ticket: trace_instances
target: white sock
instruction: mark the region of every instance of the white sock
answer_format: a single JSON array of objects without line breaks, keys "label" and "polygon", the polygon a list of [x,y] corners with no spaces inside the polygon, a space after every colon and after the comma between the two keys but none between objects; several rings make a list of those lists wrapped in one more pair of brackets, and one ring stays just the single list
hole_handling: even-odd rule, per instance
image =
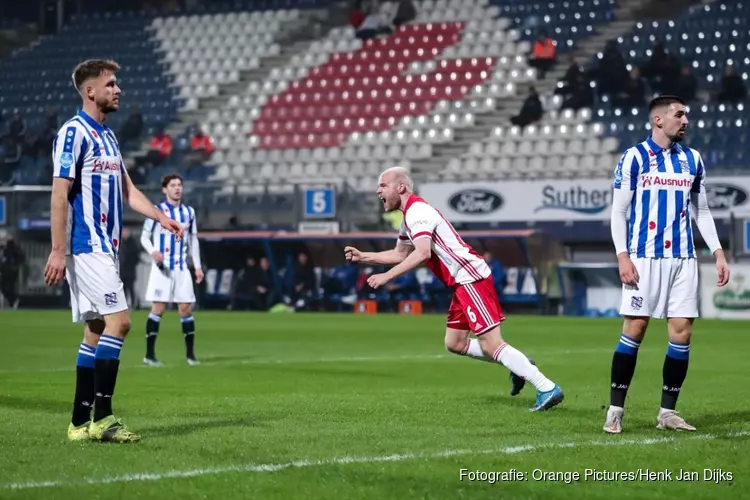
[{"label": "white sock", "polygon": [[555,384],[544,376],[538,368],[530,362],[526,356],[522,353],[505,342],[494,353],[494,359],[506,366],[510,371],[517,375],[522,377],[529,382],[538,390],[542,392],[546,392],[554,389]]},{"label": "white sock", "polygon": [[497,363],[492,357],[486,355],[483,351],[481,347],[480,343],[478,339],[469,339],[466,350],[463,355],[470,357],[474,359],[480,360],[488,362]]},{"label": "white sock", "polygon": [[670,413],[676,413],[676,411],[672,409],[668,409],[662,408],[660,406],[659,416],[662,416],[663,414]]},{"label": "white sock", "polygon": [[616,406],[612,405],[610,405],[608,411],[613,411],[621,413],[623,413],[624,410],[623,407]]}]

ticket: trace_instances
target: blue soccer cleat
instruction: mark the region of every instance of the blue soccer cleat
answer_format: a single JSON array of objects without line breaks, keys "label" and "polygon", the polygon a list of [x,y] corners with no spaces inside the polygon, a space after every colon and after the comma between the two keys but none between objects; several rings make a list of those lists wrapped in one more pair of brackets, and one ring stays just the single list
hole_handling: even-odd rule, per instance
[{"label": "blue soccer cleat", "polygon": [[562,389],[556,384],[552,390],[545,392],[537,391],[537,399],[535,405],[528,410],[534,412],[547,410],[557,405],[563,401],[564,397]]},{"label": "blue soccer cleat", "polygon": [[[526,382],[524,378],[517,375],[510,371],[511,389],[510,395],[515,396],[519,394],[524,387]],[[532,365],[535,365],[535,362],[531,358],[527,358]]]}]

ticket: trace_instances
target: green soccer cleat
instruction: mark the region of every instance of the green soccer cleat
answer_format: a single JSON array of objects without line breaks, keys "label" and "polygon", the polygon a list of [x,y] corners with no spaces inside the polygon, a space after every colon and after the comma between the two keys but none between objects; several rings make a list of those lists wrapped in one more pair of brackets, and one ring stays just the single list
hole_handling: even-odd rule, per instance
[{"label": "green soccer cleat", "polygon": [[96,422],[92,422],[90,426],[89,433],[91,439],[103,442],[128,443],[140,441],[140,436],[128,430],[121,421],[111,415]]},{"label": "green soccer cleat", "polygon": [[71,423],[68,429],[68,439],[73,442],[90,440],[89,430],[90,422],[87,422],[79,426],[75,426]]}]

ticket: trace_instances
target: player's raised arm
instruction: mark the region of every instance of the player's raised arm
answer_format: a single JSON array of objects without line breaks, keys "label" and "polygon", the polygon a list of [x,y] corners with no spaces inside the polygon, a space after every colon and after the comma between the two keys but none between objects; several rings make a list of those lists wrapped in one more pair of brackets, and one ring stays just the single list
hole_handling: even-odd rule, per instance
[{"label": "player's raised arm", "polygon": [[632,148],[625,152],[616,166],[614,178],[611,217],[611,234],[616,254],[618,259],[620,276],[622,283],[632,286],[636,286],[639,278],[637,271],[629,255],[628,228],[628,217],[627,212],[637,188],[639,166],[636,153]]},{"label": "player's raised arm", "polygon": [[348,246],[344,249],[346,260],[355,263],[378,265],[393,265],[398,264],[404,261],[414,248],[409,241],[407,244],[399,240],[395,248],[378,252],[363,252],[352,246]]},{"label": "player's raised arm", "polygon": [[152,204],[150,200],[134,185],[129,175],[128,176],[125,172],[123,176],[124,180],[123,185],[124,197],[132,209],[141,214],[160,223],[163,228],[176,235],[179,241],[182,237],[183,230],[180,224],[176,221],[166,216]]},{"label": "player's raised arm", "polygon": [[[715,256],[718,274],[717,286],[725,286],[728,282],[730,273],[724,252],[717,234],[716,225],[709,208],[705,187],[705,180],[706,174],[704,164],[700,155],[696,152],[696,157],[697,173],[691,191],[691,204],[694,209],[694,217],[699,231],[710,251]],[[687,150],[685,154],[692,154],[692,150]]]}]

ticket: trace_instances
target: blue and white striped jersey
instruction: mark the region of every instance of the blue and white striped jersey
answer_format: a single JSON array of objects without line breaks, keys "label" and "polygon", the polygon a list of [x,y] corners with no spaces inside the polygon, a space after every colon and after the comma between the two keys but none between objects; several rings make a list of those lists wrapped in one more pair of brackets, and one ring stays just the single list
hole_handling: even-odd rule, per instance
[{"label": "blue and white striped jersey", "polygon": [[628,149],[621,158],[615,170],[614,190],[630,190],[633,194],[629,211],[628,230],[628,250],[631,256],[658,258],[696,258],[691,223],[691,195],[705,194],[705,167],[698,151],[676,144],[668,149],[661,148],[650,138]]},{"label": "blue and white striped jersey", "polygon": [[83,111],[79,112],[61,127],[53,143],[54,177],[73,179],[73,183],[68,197],[70,206],[67,224],[67,254],[100,253],[117,254],[121,231],[123,210],[122,195],[123,176],[127,175],[115,135],[109,128],[100,124]]},{"label": "blue and white striped jersey", "polygon": [[178,242],[175,235],[163,229],[160,224],[150,218],[145,221],[141,238],[142,247],[150,254],[157,250],[162,254],[164,268],[171,270],[188,270],[188,251],[193,260],[194,267],[200,270],[201,264],[197,232],[197,226],[195,210],[191,207],[183,204],[174,205],[165,201],[156,207],[171,219],[179,221],[184,231],[184,237]]}]

